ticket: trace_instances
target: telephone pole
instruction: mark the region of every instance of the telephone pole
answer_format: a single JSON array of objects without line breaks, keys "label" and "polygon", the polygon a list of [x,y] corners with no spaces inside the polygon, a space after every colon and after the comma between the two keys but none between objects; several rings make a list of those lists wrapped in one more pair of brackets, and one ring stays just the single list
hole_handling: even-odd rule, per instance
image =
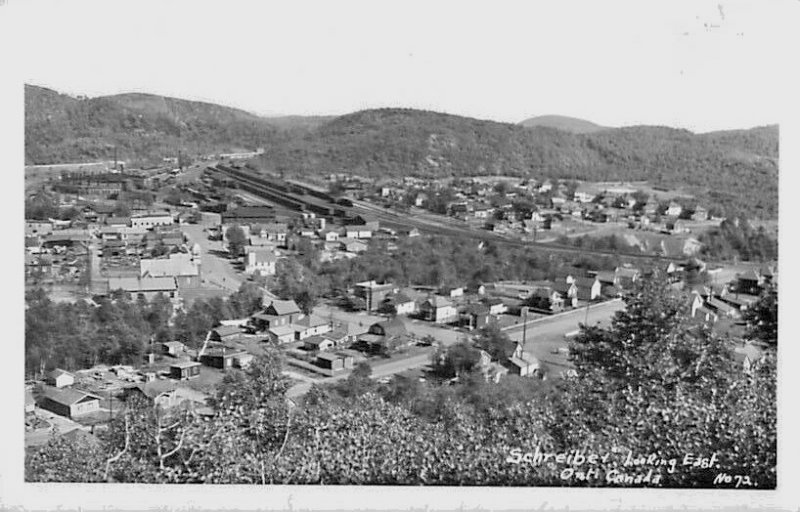
[{"label": "telephone pole", "polygon": [[529,309],[526,305],[525,307],[523,307],[521,311],[523,316],[523,329],[522,348],[524,351],[524,347],[526,342],[527,320],[528,313]]}]

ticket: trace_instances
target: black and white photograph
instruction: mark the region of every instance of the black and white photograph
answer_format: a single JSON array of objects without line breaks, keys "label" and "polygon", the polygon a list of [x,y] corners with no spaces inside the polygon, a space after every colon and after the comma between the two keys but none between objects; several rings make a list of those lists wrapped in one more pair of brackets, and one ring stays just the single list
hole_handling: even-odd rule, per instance
[{"label": "black and white photograph", "polygon": [[[466,508],[511,491],[541,488],[568,498],[579,489],[683,491],[715,491],[734,503],[776,498],[792,481],[779,476],[778,461],[793,457],[778,440],[778,303],[786,254],[778,247],[794,198],[784,205],[783,160],[785,29],[798,20],[799,2],[711,1],[366,2],[5,0],[0,5],[20,81],[12,87],[20,122],[7,127],[21,142],[6,196],[24,216],[24,236],[11,230],[7,282],[25,282],[7,302],[17,356],[7,358],[5,388],[25,402],[8,410],[10,428],[23,433],[13,462],[24,486],[70,492],[78,506],[98,488],[108,497],[129,483],[164,494],[204,492],[207,483],[234,509],[238,489],[350,492],[355,507],[361,492],[437,489],[446,496],[483,489],[483,500],[460,499]],[[781,388],[780,413],[793,408],[791,389]],[[781,350],[781,373],[794,371]]]}]

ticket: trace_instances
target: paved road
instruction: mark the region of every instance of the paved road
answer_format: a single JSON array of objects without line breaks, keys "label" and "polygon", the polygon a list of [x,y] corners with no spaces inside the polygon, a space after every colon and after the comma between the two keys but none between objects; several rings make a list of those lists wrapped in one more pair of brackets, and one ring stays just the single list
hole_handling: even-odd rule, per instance
[{"label": "paved road", "polygon": [[[595,325],[608,326],[614,314],[624,308],[624,304],[620,299],[609,302],[590,306],[588,312],[585,307],[570,312],[529,323],[525,333],[525,339],[524,352],[533,356],[548,365],[561,369],[570,367],[565,352],[556,353],[553,352],[568,347],[568,341],[563,335],[578,330],[580,324],[585,322],[589,325]],[[521,341],[523,337],[523,330],[521,326],[505,331],[513,341]]]},{"label": "paved road", "polygon": [[[568,341],[563,335],[578,329],[581,323],[608,325],[615,312],[624,309],[624,304],[620,299],[596,305],[591,305],[588,310],[583,308],[529,323],[525,331],[525,352],[535,357],[556,372],[571,367],[564,352],[552,353],[568,346]],[[407,320],[407,329],[419,338],[429,334],[446,346],[466,337],[466,333],[437,326],[423,321]],[[429,364],[430,358],[430,350],[425,353],[406,359],[373,366],[373,378],[385,377]],[[342,321],[361,323],[366,327],[375,321],[380,321],[384,318],[363,313],[350,313],[328,306],[323,305],[316,308],[315,313],[327,318],[331,316]],[[288,392],[289,397],[296,397],[306,393],[313,383],[304,382],[295,385]],[[523,340],[523,328],[519,326],[505,331],[513,341]],[[346,377],[345,374],[331,378],[317,380],[321,385]]]},{"label": "paved road", "polygon": [[244,279],[232,266],[231,261],[210,251],[222,252],[224,248],[222,241],[211,241],[204,231],[204,226],[197,224],[186,224],[181,227],[192,245],[197,242],[201,247],[202,263],[202,274],[204,283],[223,288],[231,292],[237,291]]}]

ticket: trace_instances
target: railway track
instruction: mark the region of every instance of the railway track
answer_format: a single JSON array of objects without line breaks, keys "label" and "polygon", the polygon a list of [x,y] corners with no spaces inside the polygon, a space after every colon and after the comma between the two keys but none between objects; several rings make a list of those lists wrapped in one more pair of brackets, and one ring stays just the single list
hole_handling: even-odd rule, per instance
[{"label": "railway track", "polygon": [[[336,218],[352,218],[357,215],[373,217],[389,228],[415,228],[425,233],[466,238],[487,242],[500,243],[516,247],[528,248],[533,247],[552,252],[617,257],[642,261],[657,262],[682,261],[686,259],[623,251],[589,250],[555,242],[545,242],[525,241],[489,232],[484,232],[464,227],[463,228],[432,221],[426,221],[410,216],[404,216],[364,202],[352,202],[348,205],[338,204],[334,197],[328,196],[328,203],[323,198],[328,195],[315,190],[307,194],[296,193],[303,187],[296,181],[284,185],[269,179],[254,176],[249,172],[224,166],[208,168],[224,175],[243,185],[243,189],[255,195],[295,211],[309,210],[321,215]],[[313,190],[308,186],[307,191]]]}]

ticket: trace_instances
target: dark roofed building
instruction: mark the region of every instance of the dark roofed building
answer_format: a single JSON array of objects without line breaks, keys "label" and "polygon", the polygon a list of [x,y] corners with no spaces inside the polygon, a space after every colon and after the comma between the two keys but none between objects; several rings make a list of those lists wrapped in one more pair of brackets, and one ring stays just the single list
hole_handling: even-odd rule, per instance
[{"label": "dark roofed building", "polygon": [[177,380],[186,380],[200,376],[200,370],[201,364],[193,361],[183,361],[181,362],[175,363],[170,366],[170,377]]},{"label": "dark roofed building", "polygon": [[176,393],[177,387],[176,383],[171,380],[156,380],[151,382],[137,384],[134,386],[128,387],[123,390],[123,398],[128,399],[134,395],[138,395],[147,400],[163,408],[167,408],[172,407],[178,404],[179,400]]},{"label": "dark roofed building", "polygon": [[45,409],[65,417],[72,418],[92,413],[98,411],[100,407],[100,398],[94,395],[81,391],[69,388],[58,389],[54,387],[44,386],[40,406]]},{"label": "dark roofed building", "polygon": [[243,332],[238,326],[232,325],[223,325],[212,329],[211,334],[210,340],[215,341],[222,341],[226,339],[237,337]]}]

